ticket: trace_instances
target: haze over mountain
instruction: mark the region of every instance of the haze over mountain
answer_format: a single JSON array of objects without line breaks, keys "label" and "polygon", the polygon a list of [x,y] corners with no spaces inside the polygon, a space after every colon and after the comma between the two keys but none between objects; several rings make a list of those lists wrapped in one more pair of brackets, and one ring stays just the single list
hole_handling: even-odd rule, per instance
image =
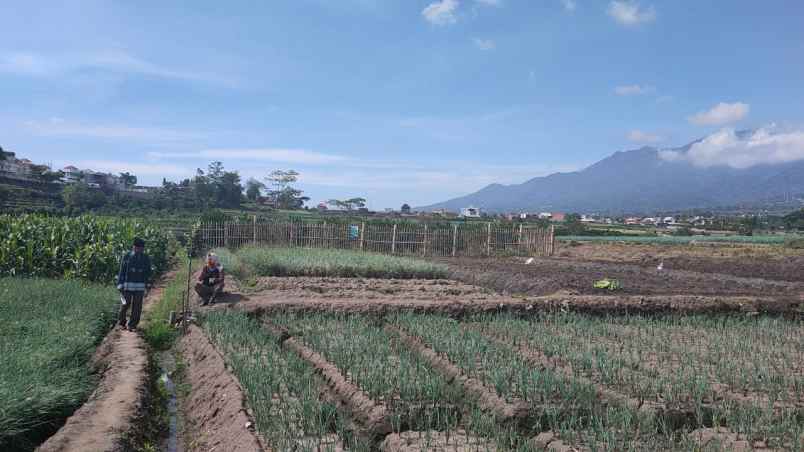
[{"label": "haze over mountain", "polygon": [[463,207],[474,206],[489,212],[544,211],[562,211],[630,213],[715,207],[784,200],[804,193],[804,133],[777,133],[767,129],[737,132],[726,129],[678,148],[662,149],[646,146],[638,149],[618,152],[580,171],[533,178],[521,184],[510,185],[492,184],[472,194],[420,208],[426,211],[441,209],[456,211]]}]

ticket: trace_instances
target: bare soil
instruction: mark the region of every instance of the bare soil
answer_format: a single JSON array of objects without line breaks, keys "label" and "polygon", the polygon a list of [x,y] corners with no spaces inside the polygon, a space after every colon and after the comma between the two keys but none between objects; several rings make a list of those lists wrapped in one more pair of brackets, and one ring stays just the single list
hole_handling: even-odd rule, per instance
[{"label": "bare soil", "polygon": [[449,432],[429,431],[430,432],[407,431],[388,435],[380,445],[379,449],[383,452],[419,452],[425,450],[435,452],[458,452],[497,451],[496,445],[489,441],[469,434],[462,429]]},{"label": "bare soil", "polygon": [[563,242],[556,254],[558,258],[565,259],[606,263],[633,264],[653,270],[662,262],[664,268],[672,270],[679,269],[703,273],[716,273],[743,277],[796,282],[804,282],[804,251],[768,245],[707,244],[689,245],[606,243],[577,242],[577,245],[570,246]]},{"label": "bare soil", "polygon": [[186,443],[187,451],[209,451],[216,450],[252,452],[264,450],[260,440],[254,430],[253,420],[247,410],[245,395],[237,380],[227,370],[224,359],[200,328],[191,325],[186,335],[181,339],[180,348],[187,365],[185,381],[191,386],[191,392],[184,402],[182,408],[188,433],[195,441]]},{"label": "bare soil", "polygon": [[[399,312],[437,313],[459,318],[470,314],[500,312],[508,312],[524,315],[532,315],[542,312],[573,311],[594,314],[658,314],[675,313],[688,314],[737,313],[747,315],[762,313],[785,315],[794,318],[804,318],[804,294],[794,297],[770,297],[763,295],[740,296],[658,295],[576,295],[563,291],[547,296],[506,296],[463,283],[445,280],[426,281],[414,280],[346,280],[335,278],[272,278],[270,289],[247,293],[227,292],[215,304],[202,310],[235,309],[262,314],[278,312],[312,312],[357,313],[380,315]],[[437,291],[439,295],[416,297],[415,292]],[[419,288],[409,292],[406,287]]]},{"label": "bare soil", "polygon": [[[617,297],[625,295],[688,295],[711,296],[758,296],[777,297],[781,299],[797,299],[804,294],[804,283],[741,277],[714,273],[703,273],[670,268],[665,264],[662,270],[652,267],[611,262],[593,262],[564,259],[536,258],[529,264],[522,258],[494,259],[463,259],[444,261],[451,268],[451,278],[470,284],[492,289],[499,292],[540,296],[561,292],[579,295],[597,295]],[[593,282],[604,278],[617,279],[622,287],[617,291],[594,289]]]}]

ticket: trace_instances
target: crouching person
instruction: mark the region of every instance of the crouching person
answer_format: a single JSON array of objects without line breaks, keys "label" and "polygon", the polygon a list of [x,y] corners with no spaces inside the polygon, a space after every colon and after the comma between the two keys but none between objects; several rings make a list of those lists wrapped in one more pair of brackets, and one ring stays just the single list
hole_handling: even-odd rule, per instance
[{"label": "crouching person", "polygon": [[[135,331],[140,320],[144,295],[151,278],[151,263],[149,257],[144,253],[145,243],[141,238],[134,238],[132,251],[123,256],[117,279],[117,286],[125,303],[121,304],[118,319],[119,326],[130,331]],[[127,322],[127,312],[131,306],[131,315]]]},{"label": "crouching person", "polygon": [[216,297],[222,293],[225,285],[225,277],[222,264],[221,266],[218,256],[210,252],[207,256],[206,263],[199,274],[195,289],[196,292],[202,300],[201,305],[203,306],[215,302]]}]

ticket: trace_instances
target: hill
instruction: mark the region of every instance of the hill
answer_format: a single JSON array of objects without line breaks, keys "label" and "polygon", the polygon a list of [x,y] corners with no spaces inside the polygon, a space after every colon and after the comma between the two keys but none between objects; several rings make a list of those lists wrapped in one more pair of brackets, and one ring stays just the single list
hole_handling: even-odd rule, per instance
[{"label": "hill", "polygon": [[[804,194],[804,160],[776,164],[760,163],[744,168],[734,167],[726,164],[700,165],[700,148],[692,148],[707,139],[695,141],[679,148],[661,149],[650,147],[618,152],[580,171],[537,177],[520,184],[509,185],[493,184],[466,196],[419,208],[424,211],[443,209],[455,211],[468,206],[479,207],[488,212],[533,211],[575,211],[609,213],[633,213],[742,205],[763,205],[791,200],[791,196]],[[753,131],[735,132],[737,138],[748,138]]]}]

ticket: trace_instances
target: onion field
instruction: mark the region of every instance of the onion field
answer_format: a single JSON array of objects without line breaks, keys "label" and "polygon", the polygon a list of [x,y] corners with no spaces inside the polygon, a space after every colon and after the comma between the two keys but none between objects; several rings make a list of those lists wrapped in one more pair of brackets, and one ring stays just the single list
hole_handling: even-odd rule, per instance
[{"label": "onion field", "polygon": [[804,447],[804,332],[800,323],[778,319],[685,317],[681,318],[597,318],[574,314],[555,314],[526,320],[498,313],[466,318],[460,321],[438,315],[401,313],[384,317],[337,314],[277,314],[255,318],[241,313],[212,313],[203,324],[246,389],[260,433],[277,450],[387,449],[392,440],[423,450],[545,450],[548,445],[587,450],[729,450],[738,440],[759,448],[800,450]]}]

